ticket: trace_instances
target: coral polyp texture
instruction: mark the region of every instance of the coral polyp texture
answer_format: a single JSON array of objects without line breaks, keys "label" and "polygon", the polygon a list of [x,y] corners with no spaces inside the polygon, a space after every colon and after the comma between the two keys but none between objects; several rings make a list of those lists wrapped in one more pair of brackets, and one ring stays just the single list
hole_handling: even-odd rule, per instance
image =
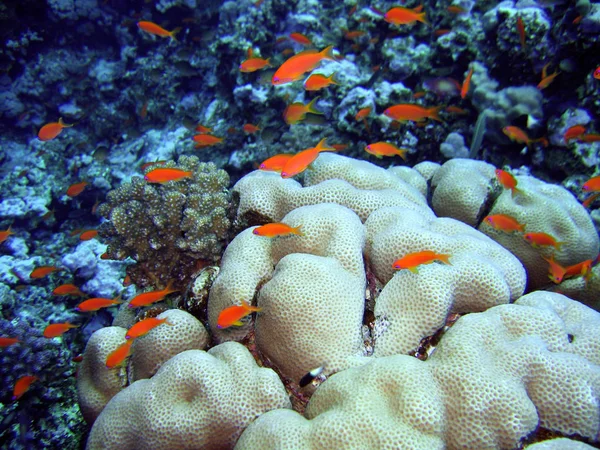
[{"label": "coral polyp texture", "polygon": [[[152,184],[139,177],[133,177],[132,181],[108,193],[106,203],[99,206],[99,213],[109,220],[101,226],[100,234],[108,241],[107,255],[115,259],[133,258],[138,264],[129,267],[129,273],[137,284],[143,286],[150,284],[155,286],[161,282],[163,287],[171,279],[183,279],[193,270],[195,261],[215,262],[219,259],[229,229],[228,208],[229,200],[227,187],[229,182],[228,174],[211,163],[201,163],[197,157],[181,156],[176,163],[171,161],[159,166],[152,165],[146,169],[146,174],[156,168],[176,168],[193,173],[190,177],[161,184]],[[153,274],[153,279],[149,279],[149,274]]]}]

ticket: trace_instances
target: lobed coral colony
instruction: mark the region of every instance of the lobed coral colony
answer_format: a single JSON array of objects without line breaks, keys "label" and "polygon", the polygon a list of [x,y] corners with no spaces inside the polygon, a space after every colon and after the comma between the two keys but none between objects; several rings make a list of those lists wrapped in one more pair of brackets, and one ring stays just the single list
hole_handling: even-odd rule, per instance
[{"label": "lobed coral colony", "polygon": [[600,122],[600,3],[587,0],[425,1],[420,2],[275,0],[205,1],[26,0],[0,3],[0,163],[3,175],[0,181],[0,448],[113,450],[248,449],[580,450],[600,447]]}]

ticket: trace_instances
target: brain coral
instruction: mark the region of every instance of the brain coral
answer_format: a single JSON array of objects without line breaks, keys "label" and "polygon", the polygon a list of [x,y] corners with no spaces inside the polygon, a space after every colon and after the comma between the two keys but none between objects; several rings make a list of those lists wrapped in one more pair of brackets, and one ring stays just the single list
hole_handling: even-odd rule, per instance
[{"label": "brain coral", "polygon": [[597,443],[600,437],[600,369],[599,363],[600,314],[561,295],[547,292],[536,292],[520,298],[515,304],[495,306],[484,312],[465,315],[442,337],[441,342],[426,362],[403,355],[364,359],[366,364],[333,375],[318,388],[310,400],[304,416],[288,410],[273,410],[256,419],[240,437],[236,449],[273,448],[304,449],[348,448],[369,450],[406,448],[427,450],[439,448],[456,449],[500,449],[517,448],[522,440],[539,426],[564,434],[577,434]]},{"label": "brain coral", "polygon": [[217,346],[206,352],[199,350],[188,350],[177,355],[164,364],[152,378],[137,381],[116,395],[107,405],[94,424],[87,445],[87,450],[102,449],[135,450],[166,450],[195,448],[212,449],[232,448],[245,427],[257,417],[270,409],[287,408],[291,405],[282,383],[271,369],[258,367],[252,356],[244,346],[232,341]]},{"label": "brain coral", "polygon": [[[193,271],[197,260],[216,261],[220,256],[230,224],[227,213],[229,198],[227,187],[230,179],[225,171],[217,169],[213,163],[200,163],[197,157],[180,156],[177,162],[169,161],[163,167],[174,167],[193,172],[191,177],[162,184],[151,184],[138,177],[133,177],[132,181],[108,193],[106,202],[99,207],[99,213],[108,219],[100,228],[100,235],[108,241],[107,254],[114,259],[133,258],[138,264],[129,266],[128,271],[133,281],[142,288],[148,285],[163,287],[172,279],[182,280]],[[149,166],[145,172],[153,170],[156,166]],[[148,278],[149,273],[153,274],[153,279]]]}]

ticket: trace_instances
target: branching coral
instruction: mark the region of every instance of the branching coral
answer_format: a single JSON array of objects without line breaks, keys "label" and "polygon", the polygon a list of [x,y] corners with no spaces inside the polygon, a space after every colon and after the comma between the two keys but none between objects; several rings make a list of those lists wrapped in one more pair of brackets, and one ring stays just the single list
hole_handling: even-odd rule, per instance
[{"label": "branching coral", "polygon": [[[128,268],[128,273],[138,286],[164,285],[171,279],[183,280],[196,266],[199,259],[210,263],[219,259],[229,227],[228,210],[229,193],[227,189],[229,178],[226,172],[218,169],[211,163],[201,163],[197,157],[181,156],[177,163],[169,161],[162,167],[176,167],[194,173],[190,178],[163,184],[151,184],[138,177],[107,194],[107,202],[98,207],[100,214],[109,220],[102,225],[99,234],[108,241],[108,255],[114,259],[132,258],[139,263]],[[157,167],[151,166],[147,171]]]}]

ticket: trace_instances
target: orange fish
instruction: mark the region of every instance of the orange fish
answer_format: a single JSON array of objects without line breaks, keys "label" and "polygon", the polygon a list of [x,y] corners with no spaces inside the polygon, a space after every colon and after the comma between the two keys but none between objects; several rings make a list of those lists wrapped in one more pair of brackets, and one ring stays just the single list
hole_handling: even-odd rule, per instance
[{"label": "orange fish", "polygon": [[240,64],[239,69],[241,72],[248,73],[254,72],[262,69],[266,67],[271,67],[270,59],[265,59],[257,57],[253,57],[245,60]]},{"label": "orange fish", "polygon": [[317,114],[322,115],[323,113],[319,111],[315,107],[319,97],[316,97],[306,105],[300,102],[289,104],[286,108],[283,114],[283,118],[287,124],[294,124],[305,119],[307,113]]},{"label": "orange fish", "polygon": [[291,57],[287,60],[277,69],[272,78],[272,85],[283,85],[300,79],[305,73],[313,70],[324,59],[334,60],[333,50],[333,46],[329,46],[320,52],[316,50],[306,50]]},{"label": "orange fish", "polygon": [[81,233],[79,237],[81,241],[85,241],[90,240],[94,238],[98,235],[98,231],[94,229],[90,229],[92,230],[86,230]]},{"label": "orange fish", "polygon": [[61,323],[50,324],[45,328],[43,332],[43,336],[47,338],[53,338],[61,336],[70,329],[77,328],[80,326],[78,325],[74,325],[67,322]]},{"label": "orange fish", "polygon": [[596,68],[593,73],[593,77],[596,79],[600,79],[600,66]]},{"label": "orange fish", "polygon": [[526,34],[524,24],[522,18],[518,15],[516,22],[516,26],[519,34],[519,38],[521,46],[524,49],[526,46]]},{"label": "orange fish", "polygon": [[253,134],[261,130],[257,125],[252,125],[254,124],[247,123],[242,126],[244,132],[249,134]]},{"label": "orange fish", "polygon": [[525,224],[520,224],[517,220],[510,216],[503,214],[497,214],[495,215],[490,215],[486,216],[483,220],[488,224],[497,230],[505,232],[510,233],[515,231],[524,232]]},{"label": "orange fish", "polygon": [[385,110],[383,114],[396,121],[413,121],[420,122],[425,120],[428,118],[442,122],[442,120],[438,114],[442,107],[442,106],[427,108],[414,104],[397,104]]},{"label": "orange fish", "polygon": [[52,140],[58,136],[62,132],[63,128],[72,127],[74,124],[65,124],[62,120],[62,118],[59,118],[58,122],[49,123],[45,125],[39,130],[38,135],[39,140],[44,141]]},{"label": "orange fish", "polygon": [[577,139],[581,142],[591,143],[600,141],[600,134],[584,134]]},{"label": "orange fish", "polygon": [[461,14],[467,12],[467,10],[457,5],[451,5],[446,8],[448,12],[452,13],[453,14]]},{"label": "orange fish", "polygon": [[177,181],[186,178],[192,177],[193,173],[190,171],[185,171],[181,169],[173,168],[157,168],[152,170],[145,174],[144,179],[151,183],[165,183],[171,181]]},{"label": "orange fish", "polygon": [[68,284],[63,284],[55,288],[52,293],[55,296],[73,295],[76,296],[86,296],[78,287],[73,284],[67,283]]},{"label": "orange fish", "polygon": [[589,259],[579,263],[569,266],[565,268],[565,273],[564,277],[572,277],[582,275],[587,285],[587,283],[592,276],[592,270],[593,260]]},{"label": "orange fish", "polygon": [[223,142],[224,138],[219,137],[208,134],[199,134],[192,137],[195,142],[196,142],[195,147],[197,148],[206,147],[218,144]]},{"label": "orange fish", "polygon": [[176,40],[175,36],[181,29],[181,27],[176,28],[171,31],[167,31],[167,30],[152,22],[146,21],[141,21],[137,23],[137,24],[140,29],[151,34],[161,37],[169,37],[174,40]]},{"label": "orange fish", "polygon": [[241,326],[244,324],[240,320],[253,312],[257,312],[261,311],[261,308],[252,306],[244,300],[241,300],[242,306],[234,305],[226,308],[220,312],[217,322],[217,327],[221,329],[227,328],[233,325],[237,326]]},{"label": "orange fish", "polygon": [[10,236],[16,233],[12,232],[10,225],[9,228],[5,230],[1,230],[0,233],[0,243],[2,243]]},{"label": "orange fish", "polygon": [[543,257],[544,260],[548,262],[549,266],[549,270],[548,275],[551,281],[557,284],[561,283],[566,273],[566,269],[555,261],[553,256],[549,258]]},{"label": "orange fish", "polygon": [[451,265],[448,258],[452,255],[446,254],[438,254],[434,251],[426,250],[424,251],[410,253],[397,260],[393,264],[393,268],[397,270],[407,269],[414,273],[418,273],[417,268],[419,265],[426,264],[430,264],[437,260],[449,265]]},{"label": "orange fish", "polygon": [[560,73],[558,70],[555,72],[551,74],[547,74],[547,68],[549,67],[550,63],[549,63],[544,66],[542,71],[541,80],[537,86],[537,88],[541,90],[547,88],[554,80]]},{"label": "orange fish", "polygon": [[81,354],[72,358],[71,361],[75,363],[79,363],[83,361],[83,355]]},{"label": "orange fish", "polygon": [[168,161],[164,160],[161,160],[163,161],[158,161],[148,162],[141,165],[140,168],[141,171],[144,172],[146,168],[147,168],[154,165],[163,166]]},{"label": "orange fish", "polygon": [[201,134],[204,134],[212,132],[212,128],[209,128],[199,124],[199,125],[196,126],[195,131]]},{"label": "orange fish", "polygon": [[365,147],[366,152],[375,156],[380,159],[384,156],[399,156],[406,161],[407,150],[401,149],[390,143],[384,142],[378,142],[376,143],[370,144]]},{"label": "orange fish", "polygon": [[105,364],[108,369],[112,369],[121,365],[130,354],[131,352],[131,345],[134,340],[128,340],[108,355]]},{"label": "orange fish", "polygon": [[536,139],[530,139],[527,134],[523,130],[518,127],[514,126],[505,126],[502,130],[505,135],[513,142],[522,143],[526,144],[528,147],[533,143],[540,142],[544,147],[548,147],[548,140],[544,137]]},{"label": "orange fish", "polygon": [[79,303],[75,309],[80,312],[90,312],[97,311],[101,309],[121,304],[123,301],[119,301],[120,295],[114,299],[104,298],[91,298],[80,303]]},{"label": "orange fish", "polygon": [[161,319],[153,317],[141,320],[130,327],[125,337],[127,339],[134,339],[142,336],[146,334],[154,328],[166,322],[168,325],[167,318]]},{"label": "orange fish", "polygon": [[366,34],[366,32],[361,30],[356,30],[354,31],[346,31],[344,34],[345,39],[350,40],[354,40]]},{"label": "orange fish", "polygon": [[360,121],[358,120],[364,119],[369,115],[372,110],[372,108],[370,107],[366,107],[361,109],[360,109],[355,116],[355,120]]},{"label": "orange fish", "polygon": [[125,287],[127,287],[132,284],[132,281],[130,276],[128,275],[127,274],[122,283],[122,285]]},{"label": "orange fish", "polygon": [[282,172],[281,171],[285,165],[293,155],[291,154],[279,154],[269,158],[261,163],[259,169],[262,170],[269,171]]},{"label": "orange fish", "polygon": [[443,36],[448,34],[453,30],[449,29],[438,29],[434,31],[434,35],[437,37]]},{"label": "orange fish", "polygon": [[387,22],[394,25],[399,25],[410,24],[414,23],[418,21],[428,25],[429,23],[426,18],[426,13],[422,12],[422,4],[416,8],[410,9],[403,7],[396,7],[392,8],[385,14],[384,19]]},{"label": "orange fish", "polygon": [[346,144],[332,144],[331,146],[334,150],[339,152],[345,150],[350,145]]},{"label": "orange fish", "polygon": [[292,227],[284,223],[270,223],[258,227],[253,230],[253,234],[260,236],[272,238],[282,236],[288,236],[294,234],[299,236],[303,236],[301,229],[300,231],[301,225],[296,227]]},{"label": "orange fish", "polygon": [[531,244],[534,248],[551,246],[559,250],[563,243],[564,242],[559,242],[552,236],[546,233],[542,232],[531,232],[523,235],[524,239]]},{"label": "orange fish", "polygon": [[12,402],[22,397],[29,389],[32,383],[38,380],[38,377],[34,376],[21,376],[16,382],[14,386],[13,391]]},{"label": "orange fish", "polygon": [[451,113],[462,115],[466,115],[470,113],[466,110],[456,106],[451,105],[446,107],[446,112]]},{"label": "orange fish", "polygon": [[466,98],[467,95],[470,87],[470,84],[474,69],[471,67],[462,85],[460,93],[462,99]]},{"label": "orange fish", "polygon": [[511,190],[511,194],[514,195],[522,192],[516,187],[518,183],[515,177],[510,173],[506,171],[500,169],[496,169],[495,174],[498,181],[503,188]]},{"label": "orange fish", "polygon": [[600,176],[595,176],[597,177],[590,178],[587,182],[583,184],[582,189],[585,191],[589,192],[593,192],[600,191]]},{"label": "orange fish", "polygon": [[64,270],[54,266],[41,266],[36,268],[30,273],[30,278],[33,279],[39,279],[44,277],[56,271]]},{"label": "orange fish", "polygon": [[289,37],[294,41],[300,44],[307,46],[312,46],[313,44],[311,40],[308,37],[301,33],[295,32],[289,34]]},{"label": "orange fish", "polygon": [[589,208],[592,203],[600,196],[600,192],[597,192],[591,195],[586,199],[582,202],[582,206],[586,207],[584,208]]},{"label": "orange fish", "polygon": [[282,178],[290,178],[304,171],[318,156],[321,151],[335,151],[334,148],[326,146],[326,138],[323,138],[315,147],[306,149],[292,156],[282,169],[281,174]]},{"label": "orange fish", "polygon": [[18,338],[2,337],[0,337],[0,348],[4,348],[15,344],[21,342]]},{"label": "orange fish", "polygon": [[567,142],[572,139],[578,138],[584,134],[586,130],[585,126],[581,125],[576,125],[571,127],[566,130],[563,136],[563,139]]},{"label": "orange fish", "polygon": [[150,100],[146,100],[142,106],[139,115],[142,120],[144,120],[147,116],[149,101]]},{"label": "orange fish", "polygon": [[172,281],[170,281],[165,288],[166,289],[142,293],[136,296],[129,302],[128,307],[133,308],[145,306],[161,301],[167,295],[171,293],[178,292],[178,289],[172,289]]},{"label": "orange fish", "polygon": [[83,181],[70,185],[66,192],[68,196],[72,198],[82,193],[85,188],[89,183],[85,181]]},{"label": "orange fish", "polygon": [[333,84],[338,85],[337,79],[334,79],[335,73],[333,73],[328,77],[321,74],[314,74],[310,75],[304,83],[305,90],[310,91],[316,91],[324,88],[328,86]]}]

